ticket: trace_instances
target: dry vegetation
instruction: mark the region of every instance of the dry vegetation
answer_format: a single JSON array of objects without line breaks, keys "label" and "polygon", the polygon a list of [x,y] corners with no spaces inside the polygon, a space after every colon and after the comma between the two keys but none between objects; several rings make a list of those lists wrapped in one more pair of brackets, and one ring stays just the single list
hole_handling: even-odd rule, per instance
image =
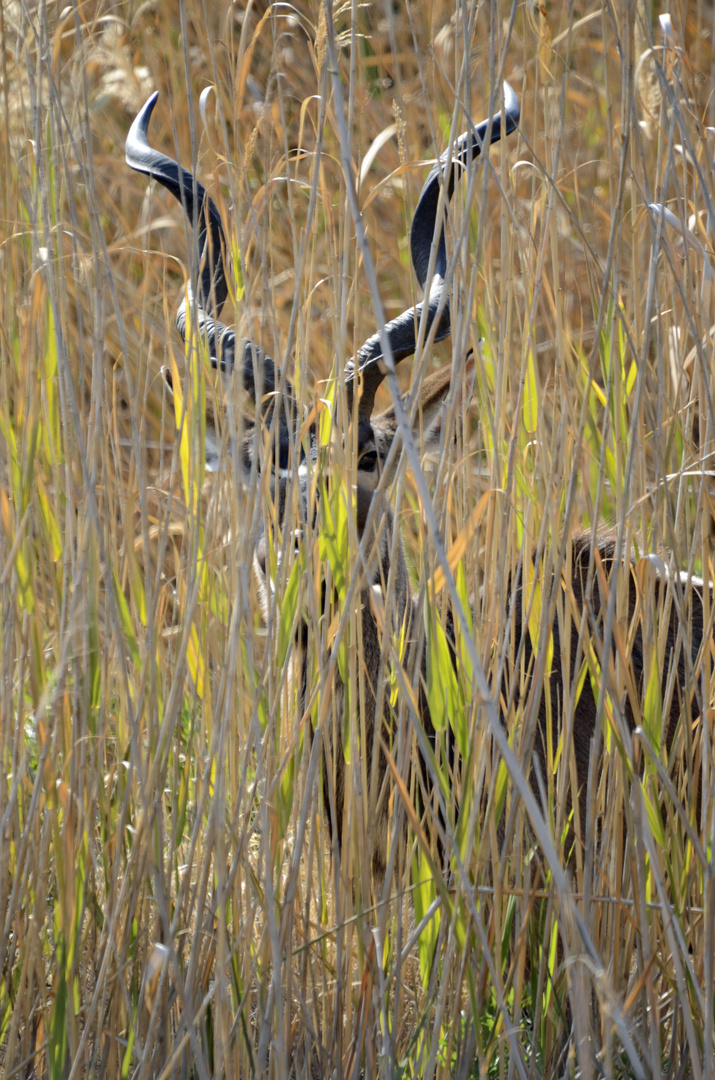
[{"label": "dry vegetation", "polygon": [[[352,701],[359,701],[361,673],[357,620],[321,603],[325,539],[317,523],[294,552],[298,504],[289,502],[268,628],[259,620],[251,568],[258,517],[273,514],[267,486],[239,490],[227,459],[216,481],[203,487],[201,432],[204,399],[226,438],[245,405],[200,365],[188,366],[173,321],[187,271],[187,231],[177,203],[124,165],[124,140],[133,115],[154,88],[161,92],[152,127],[153,144],[194,167],[219,204],[232,244],[235,324],[286,366],[306,408],[321,411],[333,376],[376,326],[346,195],[337,114],[346,109],[354,176],[387,316],[414,300],[406,236],[426,166],[473,119],[487,116],[489,96],[508,77],[523,105],[520,133],[494,148],[469,201],[460,186],[447,233],[458,297],[451,340],[401,366],[405,390],[441,363],[463,364],[466,349],[485,338],[463,436],[424,468],[434,498],[429,515],[403,461],[392,494],[428,627],[443,598],[430,516],[436,518],[463,598],[471,599],[476,651],[495,695],[510,638],[503,614],[510,576],[519,559],[557,567],[562,537],[607,521],[632,549],[712,579],[713,283],[705,256],[648,215],[646,204],[663,200],[709,251],[714,207],[711,5],[675,3],[669,37],[645,4],[458,4],[433,0],[344,6],[331,12],[344,101],[335,102],[325,7],[317,0],[289,4],[89,2],[68,7],[3,0],[0,141],[0,1066],[5,1077],[198,1076],[715,1076],[715,893],[712,876],[713,756],[708,723],[677,735],[671,751],[675,789],[644,760],[645,735],[622,737],[628,634],[617,597],[613,625],[626,646],[605,680],[594,663],[584,675],[602,686],[603,775],[592,774],[591,813],[572,854],[566,807],[573,776],[568,693],[545,787],[546,813],[528,816],[524,800],[536,698],[518,694],[504,718],[514,756],[506,768],[467,653],[449,674],[448,712],[468,755],[452,776],[442,753],[434,761],[446,794],[451,867],[443,873],[399,827],[394,870],[383,891],[364,852],[376,802],[356,709],[345,741],[352,762],[347,844],[331,853],[312,730],[331,717],[329,664],[348,643]],[[307,714],[297,711],[291,635],[299,617],[307,622],[311,673]],[[567,580],[557,597],[535,595],[530,628],[548,654],[549,626],[568,603]],[[181,439],[159,372],[175,362],[188,409]],[[395,692],[395,737],[417,753],[414,705]],[[361,573],[354,530],[345,523],[338,549],[346,581]],[[660,702],[641,702],[644,726],[659,755]],[[355,467],[334,438],[329,483]],[[712,649],[698,668],[704,700],[714,700]],[[704,795],[700,818],[684,794],[698,774]],[[398,685],[398,650],[386,643],[386,675]],[[392,815],[404,815],[404,792],[392,787]],[[663,658],[653,634],[649,664]],[[199,94],[214,86],[202,115]]]}]

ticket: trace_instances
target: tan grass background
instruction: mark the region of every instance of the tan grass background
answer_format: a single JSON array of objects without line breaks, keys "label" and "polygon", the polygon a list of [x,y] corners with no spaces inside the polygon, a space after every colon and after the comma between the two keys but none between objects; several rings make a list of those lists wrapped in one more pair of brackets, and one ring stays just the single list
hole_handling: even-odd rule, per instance
[{"label": "tan grass background", "polygon": [[[641,767],[642,743],[620,744],[608,723],[625,680],[604,705],[604,772],[594,776],[595,821],[569,861],[566,803],[574,766],[560,741],[546,785],[546,818],[529,823],[522,798],[529,785],[503,767],[473,673],[459,664],[459,714],[472,754],[454,777],[440,758],[461,859],[441,876],[400,832],[393,874],[381,891],[364,856],[376,804],[357,709],[352,716],[349,843],[331,852],[310,726],[331,708],[327,668],[339,612],[322,608],[319,528],[294,552],[298,505],[288,505],[269,625],[262,626],[251,569],[258,520],[273,512],[265,483],[241,488],[228,460],[200,493],[202,401],[229,445],[248,406],[206,370],[184,380],[189,407],[184,457],[159,370],[173,360],[183,376],[185,353],[172,324],[189,268],[186,230],[178,204],[123,164],[130,120],[154,88],[161,92],[151,129],[153,144],[197,171],[219,205],[235,255],[227,317],[285,366],[306,409],[320,410],[330,379],[376,327],[347,200],[337,115],[346,109],[351,167],[387,316],[419,299],[409,265],[408,226],[428,166],[508,78],[522,104],[520,132],[493,150],[470,199],[459,184],[447,232],[456,294],[452,340],[401,365],[405,391],[445,362],[461,377],[465,353],[482,338],[473,403],[440,460],[424,462],[433,513],[473,609],[475,647],[495,695],[510,642],[503,611],[518,558],[556,566],[562,537],[602,521],[621,532],[629,549],[712,579],[713,289],[703,254],[647,214],[647,203],[664,202],[710,252],[713,220],[713,7],[701,0],[673,5],[670,29],[648,4],[372,3],[129,3],[1,3],[0,143],[0,1063],[4,1077],[195,1076],[715,1076],[711,716],[673,746],[675,789]],[[402,461],[392,492],[416,591],[426,611],[444,609],[427,586],[439,563],[414,476]],[[297,711],[292,634],[299,612],[309,638],[310,709]],[[504,719],[512,747],[523,764],[533,710],[518,702]],[[351,695],[360,700],[360,647],[351,613]],[[398,693],[395,705],[408,756],[416,754],[415,731]],[[713,701],[711,648],[699,669],[704,701]],[[332,476],[356,466],[334,441]],[[687,797],[697,774],[705,794],[700,819]],[[360,573],[354,532],[348,530],[347,575]],[[500,850],[495,818],[504,805],[508,838]],[[336,59],[343,96],[338,103],[330,76]],[[211,84],[205,116],[198,97]]]}]

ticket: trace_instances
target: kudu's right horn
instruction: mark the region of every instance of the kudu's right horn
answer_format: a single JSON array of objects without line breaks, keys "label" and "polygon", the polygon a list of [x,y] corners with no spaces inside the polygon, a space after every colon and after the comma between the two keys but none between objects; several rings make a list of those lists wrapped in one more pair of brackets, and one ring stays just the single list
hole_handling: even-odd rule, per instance
[{"label": "kudu's right horn", "polygon": [[[519,102],[511,86],[504,82],[504,112],[485,120],[458,139],[453,155],[445,153],[431,171],[423,187],[413,218],[410,239],[412,261],[417,279],[426,294],[423,301],[408,309],[386,324],[384,330],[390,345],[392,360],[396,363],[414,353],[416,346],[416,332],[426,303],[427,334],[438,316],[439,321],[434,338],[435,343],[449,336],[451,325],[449,299],[444,286],[447,264],[444,225],[440,230],[434,264],[434,273],[428,291],[425,287],[436,223],[440,188],[444,183],[448,201],[452,197],[458,168],[462,169],[482,152],[488,135],[491,144],[518,128],[520,117]],[[353,389],[357,376],[361,377],[358,413],[361,418],[369,418],[373,410],[376,391],[386,374],[380,332],[368,339],[345,369],[348,402],[352,407]]]}]

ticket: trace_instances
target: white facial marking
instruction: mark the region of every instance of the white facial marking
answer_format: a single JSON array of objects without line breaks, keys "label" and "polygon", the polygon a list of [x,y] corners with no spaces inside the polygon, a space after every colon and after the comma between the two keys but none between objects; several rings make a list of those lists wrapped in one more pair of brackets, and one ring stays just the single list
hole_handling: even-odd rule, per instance
[{"label": "white facial marking", "polygon": [[304,463],[299,466],[297,470],[290,468],[280,468],[277,470],[277,474],[280,479],[287,480],[291,480],[296,473],[299,479],[306,479],[308,475],[308,468],[307,463]]}]

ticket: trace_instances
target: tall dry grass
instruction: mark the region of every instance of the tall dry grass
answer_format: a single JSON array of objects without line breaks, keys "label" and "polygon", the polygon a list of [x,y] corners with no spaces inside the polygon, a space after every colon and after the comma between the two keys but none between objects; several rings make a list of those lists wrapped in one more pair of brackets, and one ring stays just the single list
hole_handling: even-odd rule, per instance
[{"label": "tall dry grass", "polygon": [[[580,674],[600,689],[602,772],[592,770],[588,821],[571,823],[573,688],[566,689],[540,811],[525,780],[538,700],[517,692],[499,724],[482,691],[498,696],[511,644],[505,601],[517,563],[560,574],[562,539],[605,520],[632,550],[712,579],[713,291],[704,256],[644,209],[662,200],[710,251],[714,209],[712,112],[713,12],[703,1],[677,7],[666,34],[646,5],[448,5],[420,0],[407,5],[280,5],[95,3],[77,6],[2,4],[0,192],[0,820],[0,1060],[5,1076],[253,1076],[714,1076],[713,758],[709,722],[675,736],[671,786],[646,755],[644,736],[624,737],[621,714],[628,678],[627,655],[602,679],[596,661]],[[219,205],[232,243],[232,309],[227,316],[286,367],[303,404],[327,426],[329,382],[376,324],[346,191],[345,160],[350,161],[385,313],[392,317],[415,300],[406,235],[428,160],[487,109],[505,76],[523,104],[519,134],[493,150],[476,184],[459,186],[447,232],[457,300],[451,341],[402,365],[403,388],[416,388],[434,364],[461,365],[481,335],[474,403],[438,461],[423,463],[431,500],[403,460],[391,494],[431,642],[448,593],[442,545],[472,629],[451,669],[435,644],[429,690],[436,716],[439,694],[465,756],[452,772],[441,731],[431,773],[441,792],[449,871],[426,848],[431,816],[402,833],[416,784],[379,793],[361,728],[360,620],[340,603],[362,572],[355,530],[339,499],[356,466],[349,442],[326,440],[324,510],[293,548],[301,508],[292,494],[275,541],[276,589],[263,627],[251,572],[258,522],[275,514],[265,483],[239,487],[230,460],[248,405],[184,350],[172,326],[187,272],[190,240],[178,205],[124,165],[123,143],[133,115],[154,88],[162,92],[152,125],[153,144],[194,167]],[[330,850],[314,726],[331,723],[334,664],[343,665],[353,706],[343,742],[351,763],[345,845]],[[383,671],[394,696],[393,758],[403,772],[421,731],[396,641],[385,641]],[[391,798],[395,855],[385,887],[371,879],[369,840],[378,798]],[[551,623],[568,609],[568,577],[552,597],[534,588],[530,630],[548,664]],[[223,433],[224,467],[204,488],[201,439],[206,406]],[[308,710],[298,711],[294,633],[304,620],[309,662]],[[175,363],[186,405],[181,436],[159,372]],[[659,751],[661,705],[657,691],[641,703],[647,736]],[[621,631],[626,567],[603,634]],[[713,699],[710,649],[697,670],[705,702]],[[689,795],[698,776],[704,794],[700,818]],[[647,664],[663,663],[656,633]],[[214,86],[202,116],[199,94]]]}]

